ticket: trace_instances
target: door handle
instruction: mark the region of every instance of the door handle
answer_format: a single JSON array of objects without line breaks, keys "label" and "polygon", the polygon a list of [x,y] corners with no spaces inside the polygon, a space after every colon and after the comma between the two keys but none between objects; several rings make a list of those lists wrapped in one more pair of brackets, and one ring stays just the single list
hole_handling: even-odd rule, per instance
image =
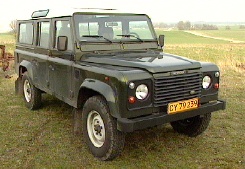
[{"label": "door handle", "polygon": [[39,65],[36,59],[33,59],[32,61],[34,65],[38,66]]},{"label": "door handle", "polygon": [[49,49],[48,52],[48,56],[52,56],[52,53]]},{"label": "door handle", "polygon": [[54,67],[51,65],[49,65],[49,69],[53,71],[54,71]]}]

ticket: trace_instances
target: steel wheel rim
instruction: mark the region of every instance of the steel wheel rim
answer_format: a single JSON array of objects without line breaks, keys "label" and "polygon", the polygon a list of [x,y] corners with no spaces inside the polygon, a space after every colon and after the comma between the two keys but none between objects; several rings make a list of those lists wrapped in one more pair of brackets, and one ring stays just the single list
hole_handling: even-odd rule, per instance
[{"label": "steel wheel rim", "polygon": [[30,102],[31,100],[32,93],[31,92],[31,86],[28,80],[25,80],[24,83],[24,95],[27,102]]},{"label": "steel wheel rim", "polygon": [[95,147],[102,147],[105,141],[105,128],[103,120],[98,112],[93,110],[94,111],[89,112],[87,120],[87,131],[90,139],[92,143]]}]

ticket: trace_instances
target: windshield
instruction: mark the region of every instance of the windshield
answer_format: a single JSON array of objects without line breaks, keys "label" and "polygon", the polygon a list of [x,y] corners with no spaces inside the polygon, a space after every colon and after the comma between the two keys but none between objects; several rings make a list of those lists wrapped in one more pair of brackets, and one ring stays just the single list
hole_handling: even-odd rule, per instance
[{"label": "windshield", "polygon": [[157,39],[150,20],[146,15],[132,15],[126,14],[128,15],[116,14],[95,14],[91,15],[83,14],[75,14],[74,19],[75,19],[75,23],[76,35],[80,42],[111,42],[109,43],[115,42],[137,42],[152,41],[156,41]]}]

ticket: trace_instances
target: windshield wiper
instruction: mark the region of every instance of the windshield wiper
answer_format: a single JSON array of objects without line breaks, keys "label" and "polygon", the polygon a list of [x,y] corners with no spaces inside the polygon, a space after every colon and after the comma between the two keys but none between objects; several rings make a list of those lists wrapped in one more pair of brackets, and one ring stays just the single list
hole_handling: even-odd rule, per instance
[{"label": "windshield wiper", "polygon": [[135,35],[129,34],[124,34],[120,35],[116,35],[119,36],[128,38],[133,37],[140,41],[141,42],[145,42],[143,40]]},{"label": "windshield wiper", "polygon": [[103,36],[95,35],[84,35],[81,37],[85,37],[86,39],[86,37],[97,38],[102,38],[106,40],[111,43],[114,43],[112,41],[108,39]]}]

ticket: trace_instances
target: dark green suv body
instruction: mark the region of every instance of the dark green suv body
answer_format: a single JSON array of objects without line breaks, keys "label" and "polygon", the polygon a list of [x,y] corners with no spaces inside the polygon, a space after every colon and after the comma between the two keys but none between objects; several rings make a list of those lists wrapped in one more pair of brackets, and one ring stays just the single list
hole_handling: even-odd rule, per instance
[{"label": "dark green suv body", "polygon": [[93,155],[102,160],[109,160],[119,155],[123,148],[126,133],[170,122],[176,131],[190,136],[196,136],[200,134],[207,128],[213,111],[225,109],[225,102],[218,99],[219,77],[219,70],[216,64],[200,62],[179,56],[168,54],[162,52],[163,36],[159,36],[158,40],[148,15],[140,14],[118,13],[113,10],[104,10],[92,11],[88,8],[81,11],[58,15],[52,15],[52,11],[46,10],[34,12],[31,20],[20,20],[17,24],[18,28],[16,50],[15,49],[16,72],[18,76],[16,83],[16,90],[23,94],[27,108],[34,109],[40,108],[42,92],[51,94],[75,108],[75,126],[76,132],[83,128],[83,135]]}]

